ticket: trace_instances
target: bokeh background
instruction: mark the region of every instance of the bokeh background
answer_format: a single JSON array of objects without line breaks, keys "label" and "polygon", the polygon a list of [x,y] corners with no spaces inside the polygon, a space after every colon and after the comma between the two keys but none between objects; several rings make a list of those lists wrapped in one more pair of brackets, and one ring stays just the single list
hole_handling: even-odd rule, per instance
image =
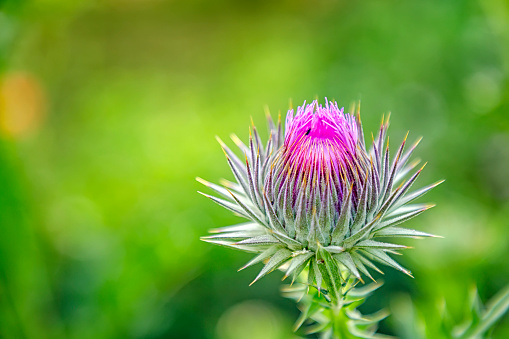
[{"label": "bokeh background", "polygon": [[[0,336],[4,338],[167,338],[272,339],[297,338],[290,330],[298,312],[294,303],[279,296],[280,274],[275,272],[248,288],[258,268],[235,272],[251,257],[247,254],[213,246],[199,241],[209,228],[237,223],[239,219],[195,192],[203,189],[194,179],[198,176],[214,181],[231,176],[215,135],[227,140],[231,131],[246,139],[251,116],[263,131],[265,106],[275,115],[305,101],[326,96],[345,106],[360,99],[365,132],[377,129],[382,113],[392,112],[391,140],[401,140],[408,129],[412,140],[425,136],[416,154],[430,162],[419,180],[422,185],[444,178],[446,182],[425,197],[438,206],[410,223],[419,230],[441,235],[445,238],[404,242],[414,247],[400,260],[414,272],[415,280],[387,268],[384,287],[363,306],[366,311],[388,306],[394,314],[382,323],[381,332],[409,338],[408,326],[422,326],[408,317],[412,314],[432,322],[439,318],[437,309],[447,304],[451,319],[460,322],[465,312],[469,292],[476,285],[483,300],[487,300],[509,282],[509,4],[503,0],[354,1],[116,0],[0,0]],[[509,320],[506,315],[493,332],[493,338],[509,338]]]}]

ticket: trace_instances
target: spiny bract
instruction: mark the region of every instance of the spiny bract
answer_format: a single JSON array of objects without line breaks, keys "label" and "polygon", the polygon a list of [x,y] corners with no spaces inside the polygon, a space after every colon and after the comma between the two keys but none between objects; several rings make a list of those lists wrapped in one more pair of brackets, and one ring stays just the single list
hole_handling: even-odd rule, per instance
[{"label": "spiny bract", "polygon": [[428,237],[433,235],[396,226],[432,207],[427,204],[409,204],[441,182],[408,192],[424,167],[410,174],[419,161],[407,163],[419,140],[404,152],[406,137],[391,161],[386,133],[389,119],[382,118],[381,126],[369,149],[366,149],[358,105],[347,113],[334,102],[326,101],[325,108],[316,101],[298,108],[296,114],[292,108],[287,113],[284,136],[280,116],[276,125],[267,113],[270,136],[265,146],[253,124],[248,146],[233,134],[233,140],[245,157],[244,162],[219,139],[236,182],[223,181],[221,187],[199,178],[197,180],[216,191],[222,198],[203,194],[217,203],[248,219],[247,223],[211,230],[212,235],[201,239],[210,242],[259,254],[242,268],[261,262],[266,263],[253,282],[283,265],[287,275],[294,279],[308,267],[308,283],[320,289],[324,286],[332,296],[338,293],[345,272],[362,281],[361,273],[372,279],[367,267],[380,271],[373,262],[379,262],[395,268],[407,274],[412,274],[388,255],[406,247],[377,239],[392,237]]}]

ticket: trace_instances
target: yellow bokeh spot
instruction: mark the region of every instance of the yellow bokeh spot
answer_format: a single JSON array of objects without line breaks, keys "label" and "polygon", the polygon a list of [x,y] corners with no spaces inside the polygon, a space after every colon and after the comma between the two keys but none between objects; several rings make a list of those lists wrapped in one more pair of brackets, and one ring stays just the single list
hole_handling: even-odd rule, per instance
[{"label": "yellow bokeh spot", "polygon": [[18,72],[6,74],[0,81],[0,132],[2,135],[16,138],[24,136],[38,129],[42,121],[45,112],[46,100],[43,90],[36,78],[28,73]]}]

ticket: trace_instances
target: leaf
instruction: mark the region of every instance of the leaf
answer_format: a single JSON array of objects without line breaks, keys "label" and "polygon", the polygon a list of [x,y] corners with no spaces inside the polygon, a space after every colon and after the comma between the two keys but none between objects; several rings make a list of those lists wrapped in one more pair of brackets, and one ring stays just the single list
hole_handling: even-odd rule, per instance
[{"label": "leaf", "polygon": [[386,208],[384,212],[389,210],[398,203],[398,202],[406,193],[419,176],[422,171],[425,167],[427,163],[426,163],[415,173],[405,182],[400,185],[397,190],[394,191],[394,193],[391,198],[391,203],[387,204]]},{"label": "leaf", "polygon": [[[264,210],[263,208],[263,204],[260,197],[259,198],[260,193],[257,186],[255,189],[255,181],[252,174],[250,169],[250,165],[246,154],[245,158],[247,173],[247,177],[249,186],[249,190],[252,202],[254,202],[257,207],[262,211]],[[255,175],[257,175],[257,169],[255,169]]]},{"label": "leaf", "polygon": [[340,290],[341,288],[342,278],[339,273],[339,269],[336,262],[333,258],[330,253],[326,251],[322,248],[319,248],[318,253],[323,262],[318,264],[318,266],[327,284],[330,293],[335,300],[339,300],[341,294]]},{"label": "leaf", "polygon": [[407,237],[411,238],[428,237],[439,237],[434,235],[427,233],[411,229],[397,227],[391,226],[393,227],[387,227],[378,231],[374,232],[374,237]]},{"label": "leaf", "polygon": [[408,134],[408,132],[398,150],[393,162],[391,169],[391,173],[388,179],[388,182],[384,182],[385,190],[385,192],[383,192],[383,199],[381,200],[385,200],[391,193],[395,177],[397,170],[400,157],[405,145]]},{"label": "leaf", "polygon": [[281,242],[287,245],[287,247],[293,250],[297,251],[302,250],[302,244],[295,240],[290,238],[284,234],[279,233],[274,231],[274,232],[270,233],[275,237]]},{"label": "leaf", "polygon": [[353,321],[349,321],[348,324],[348,329],[350,333],[351,334],[356,337],[360,338],[369,339],[396,339],[395,337],[379,334],[364,331],[356,327],[356,323]]},{"label": "leaf", "polygon": [[196,181],[210,188],[218,193],[224,197],[228,199],[231,199],[231,196],[226,188],[223,187],[212,183],[205,180],[199,177],[196,177]]},{"label": "leaf", "polygon": [[198,193],[210,199],[220,205],[247,219],[251,219],[249,215],[244,211],[238,205],[228,201],[206,194],[202,192],[198,191]]},{"label": "leaf", "polygon": [[249,238],[256,236],[265,234],[264,230],[263,232],[257,231],[240,231],[238,232],[232,232],[216,234],[209,236],[201,237],[202,240],[208,240],[212,239],[221,240],[237,240]]},{"label": "leaf", "polygon": [[332,234],[332,245],[339,245],[342,241],[348,230],[350,219],[350,212],[352,203],[352,199],[353,185],[351,185],[345,200],[343,200],[341,208],[340,215],[339,219]]},{"label": "leaf", "polygon": [[235,245],[250,245],[254,244],[259,245],[268,245],[277,244],[280,242],[272,236],[270,235],[259,235],[261,236],[257,236],[244,240],[235,243]]},{"label": "leaf", "polygon": [[392,267],[412,277],[411,272],[400,265],[393,259],[386,254],[383,250],[375,248],[365,247],[367,248],[362,248],[362,250],[368,253],[372,257],[377,260],[384,264]]},{"label": "leaf", "polygon": [[309,260],[314,254],[314,253],[310,251],[299,254],[291,259],[290,264],[287,270],[283,279],[286,279],[288,276],[293,275],[293,279],[292,284],[298,274],[300,274],[305,267],[309,262]]},{"label": "leaf", "polygon": [[323,249],[331,253],[335,254],[344,252],[344,248],[340,246],[336,246],[332,245],[330,246],[324,247]]},{"label": "leaf", "polygon": [[395,226],[413,218],[425,211],[435,206],[435,205],[431,204],[433,205],[426,205],[422,208],[418,210],[403,214],[381,222],[375,229],[378,230],[391,226]]},{"label": "leaf", "polygon": [[372,220],[372,221],[362,228],[356,233],[345,239],[342,245],[347,249],[351,249],[354,245],[368,234],[370,233],[372,229],[376,226],[379,221],[379,215]]},{"label": "leaf", "polygon": [[235,167],[237,171],[241,172],[240,173],[246,175],[245,171],[244,166],[242,162],[228,146],[217,136],[216,135],[216,139],[220,145],[224,152],[227,158],[227,159],[231,159],[232,163],[231,165]]},{"label": "leaf", "polygon": [[312,261],[313,269],[314,280],[316,281],[316,286],[318,290],[319,294],[320,292],[322,287],[323,277],[322,273],[319,268],[317,261],[317,260],[316,256]]},{"label": "leaf", "polygon": [[403,196],[400,201],[394,205],[392,209],[394,210],[398,208],[398,207],[406,204],[424,195],[432,189],[443,183],[446,180],[441,180],[437,182],[414,191]]},{"label": "leaf", "polygon": [[283,226],[280,222],[276,215],[274,210],[266,194],[264,194],[264,198],[266,206],[266,208],[270,223],[271,227],[275,230],[282,233],[285,233],[285,230]]},{"label": "leaf", "polygon": [[353,260],[349,252],[345,252],[338,254],[334,255],[334,258],[346,267],[355,277],[361,281],[362,281],[362,279]]},{"label": "leaf", "polygon": [[390,243],[374,241],[375,240],[364,240],[364,241],[357,243],[355,246],[359,248],[369,248],[390,249],[404,249],[408,248],[407,246],[394,244]]},{"label": "leaf", "polygon": [[271,272],[279,267],[284,263],[291,258],[292,254],[292,252],[287,249],[282,249],[278,250],[269,260],[257,276],[250,284],[250,286],[256,282],[258,280],[267,274]]},{"label": "leaf", "polygon": [[494,324],[497,321],[506,313],[509,308],[509,286],[507,286],[488,302],[486,310],[480,322],[472,331],[468,331],[464,337],[475,337],[479,336],[483,334],[491,328]]},{"label": "leaf", "polygon": [[236,195],[234,195],[230,190],[230,193],[239,206],[244,210],[249,217],[249,219],[250,219],[268,228],[270,227],[264,222],[257,216],[256,217],[255,212],[250,209],[238,199]]},{"label": "leaf", "polygon": [[383,286],[383,282],[378,282],[376,283],[371,283],[368,285],[361,287],[353,288],[353,289],[349,291],[348,295],[352,297],[360,297],[365,298],[378,289],[382,286]]},{"label": "leaf", "polygon": [[364,186],[362,191],[361,196],[355,217],[351,227],[351,232],[354,233],[358,231],[362,226],[365,222],[366,218],[367,203],[368,189],[369,186],[368,181],[368,177],[369,173],[368,171],[364,182]]},{"label": "leaf", "polygon": [[246,264],[237,271],[239,271],[258,263],[268,258],[274,254],[280,247],[276,245],[270,247],[251,260]]},{"label": "leaf", "polygon": [[351,253],[352,259],[354,263],[358,270],[373,281],[375,281],[375,280],[371,275],[365,266],[362,262],[358,257],[359,256],[356,252],[352,252],[354,253]]},{"label": "leaf", "polygon": [[414,212],[424,208],[430,204],[414,204],[406,205],[399,207],[395,209],[391,209],[390,213],[386,213],[386,217],[391,217],[400,215],[406,213]]},{"label": "leaf", "polygon": [[263,231],[264,233],[265,229],[262,226],[257,223],[249,222],[245,222],[247,223],[244,223],[228,226],[213,229],[209,230],[209,233],[221,233],[230,232],[249,231]]}]

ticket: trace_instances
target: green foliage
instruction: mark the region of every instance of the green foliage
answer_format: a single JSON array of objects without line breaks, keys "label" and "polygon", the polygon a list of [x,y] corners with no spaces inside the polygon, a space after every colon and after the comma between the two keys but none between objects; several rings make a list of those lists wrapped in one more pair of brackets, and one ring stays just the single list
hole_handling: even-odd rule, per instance
[{"label": "green foliage", "polygon": [[[357,309],[372,293],[382,286],[382,283],[374,283],[357,288],[358,281],[355,277],[342,279],[342,283],[334,291],[321,288],[317,285],[305,283],[307,281],[313,281],[313,271],[311,267],[308,272],[303,272],[299,282],[294,285],[287,285],[282,288],[283,296],[295,300],[298,304],[301,314],[295,324],[294,328],[295,332],[306,323],[305,335],[319,333],[321,338],[365,338],[382,339],[391,337],[375,333],[379,322],[388,316],[388,312],[382,310],[370,315],[363,315]],[[330,273],[324,271],[325,277]]]},{"label": "green foliage", "polygon": [[465,313],[461,321],[455,321],[451,315],[447,307],[447,298],[443,299],[431,313],[429,309],[419,308],[412,304],[411,300],[407,298],[401,298],[393,303],[394,307],[394,316],[397,320],[400,328],[399,332],[403,334],[402,338],[439,338],[462,339],[487,338],[492,337],[493,328],[498,321],[503,317],[509,308],[509,285],[496,294],[486,305],[483,305],[475,288],[472,290],[468,299],[468,305],[464,306]]}]

